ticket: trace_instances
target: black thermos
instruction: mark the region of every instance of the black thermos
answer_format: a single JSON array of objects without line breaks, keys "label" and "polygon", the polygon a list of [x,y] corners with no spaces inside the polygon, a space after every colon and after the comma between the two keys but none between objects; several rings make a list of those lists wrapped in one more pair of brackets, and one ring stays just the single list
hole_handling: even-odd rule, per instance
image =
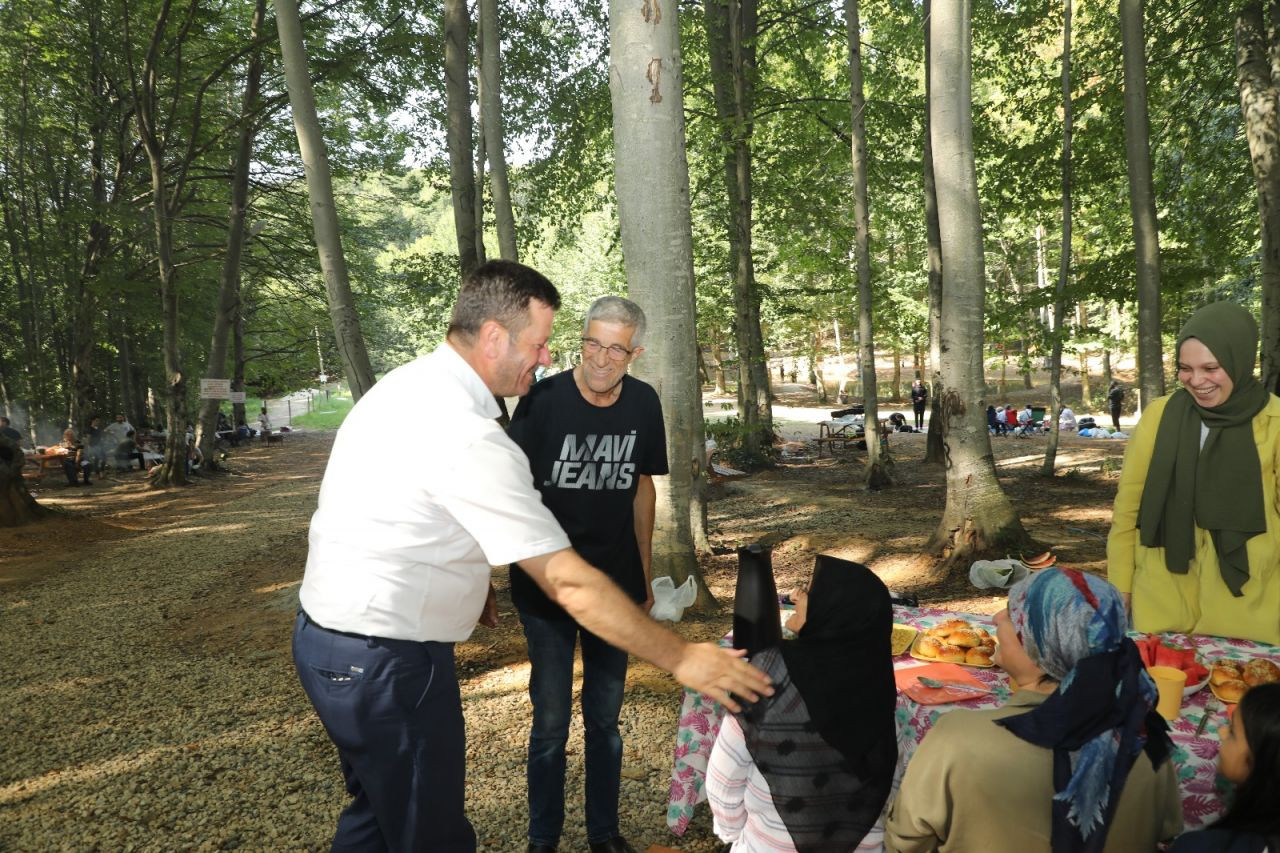
[{"label": "black thermos", "polygon": [[764,649],[778,645],[782,640],[780,610],[775,580],[772,571],[770,550],[756,543],[737,549],[739,563],[734,608],[733,635],[734,648],[747,650],[749,658]]}]

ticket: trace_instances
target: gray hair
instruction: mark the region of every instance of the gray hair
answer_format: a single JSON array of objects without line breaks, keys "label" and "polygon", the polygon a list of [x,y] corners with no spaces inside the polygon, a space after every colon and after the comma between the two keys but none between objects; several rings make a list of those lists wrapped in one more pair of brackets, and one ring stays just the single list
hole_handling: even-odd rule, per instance
[{"label": "gray hair", "polygon": [[644,311],[635,303],[625,298],[611,295],[598,298],[590,306],[583,320],[583,336],[587,335],[590,323],[594,321],[620,324],[634,330],[631,342],[633,348],[641,344],[647,325]]}]

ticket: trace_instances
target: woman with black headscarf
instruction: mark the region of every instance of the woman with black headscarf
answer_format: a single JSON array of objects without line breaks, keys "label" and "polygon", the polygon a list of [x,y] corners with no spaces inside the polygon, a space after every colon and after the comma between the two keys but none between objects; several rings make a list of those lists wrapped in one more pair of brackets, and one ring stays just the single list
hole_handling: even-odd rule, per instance
[{"label": "woman with black headscarf", "polygon": [[1280,466],[1280,399],[1267,392],[1253,375],[1258,341],[1257,326],[1248,311],[1234,303],[1218,302],[1197,310],[1178,335],[1177,364],[1181,389],[1152,403],[1144,412],[1126,451],[1108,542],[1108,576],[1130,604],[1135,629],[1146,632],[1186,632],[1243,638],[1280,645],[1280,516],[1277,512],[1277,470]]},{"label": "woman with black headscarf", "polygon": [[821,555],[806,601],[797,603],[797,637],[753,656],[752,663],[768,673],[776,691],[740,714],[726,717],[708,763],[706,789],[715,819],[716,833],[737,851],[794,850],[804,853],[849,853],[876,823],[891,789],[897,754],[894,719],[895,691],[890,648],[892,613],[889,592],[866,566]]},{"label": "woman with black headscarf", "polygon": [[886,848],[897,853],[981,851],[985,853],[1141,853],[1176,835],[1182,825],[1181,805],[1165,721],[1153,710],[1158,694],[1133,641],[1126,636],[1124,605],[1117,590],[1101,578],[1074,570],[1045,569],[1018,583],[1010,591],[1008,609],[996,615],[998,645],[995,658],[1020,688],[1003,708],[985,710],[955,710],[940,716],[910,761],[886,826]]}]

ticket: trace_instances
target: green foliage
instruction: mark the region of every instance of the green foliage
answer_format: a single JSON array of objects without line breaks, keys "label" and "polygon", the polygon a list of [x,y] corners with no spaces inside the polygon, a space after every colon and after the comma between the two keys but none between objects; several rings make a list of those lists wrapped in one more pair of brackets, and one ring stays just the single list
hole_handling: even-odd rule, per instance
[{"label": "green foliage", "polygon": [[717,459],[739,469],[750,471],[772,466],[777,460],[777,452],[772,446],[771,442],[764,442],[760,451],[752,451],[746,446],[749,429],[735,415],[726,418],[705,420],[705,429],[707,437],[715,440],[717,447],[715,453]]}]

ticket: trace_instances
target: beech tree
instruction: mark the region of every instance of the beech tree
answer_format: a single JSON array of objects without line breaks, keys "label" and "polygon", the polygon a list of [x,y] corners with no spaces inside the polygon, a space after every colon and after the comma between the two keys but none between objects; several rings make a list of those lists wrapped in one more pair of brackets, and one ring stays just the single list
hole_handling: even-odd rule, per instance
[{"label": "beech tree", "polygon": [[646,0],[639,6],[626,0],[610,0],[610,86],[616,155],[615,176],[624,265],[629,295],[644,308],[648,321],[645,356],[636,363],[636,373],[656,388],[664,408],[670,476],[657,478],[658,502],[651,563],[653,576],[670,576],[678,585],[691,576],[698,577],[699,605],[714,603],[695,559],[693,525],[702,521],[694,495],[703,480],[703,430],[701,396],[697,373],[692,235],[686,153],[679,24],[675,6],[665,7],[661,0]]},{"label": "beech tree", "polygon": [[997,480],[985,415],[986,397],[983,364],[983,310],[986,288],[982,230],[973,146],[971,80],[971,0],[956,0],[935,5],[931,14],[930,121],[943,269],[941,313],[942,382],[941,423],[946,459],[946,504],[941,521],[929,544],[945,556],[944,567],[967,566],[975,555],[996,552],[1022,544],[1028,538],[1011,504]]},{"label": "beech tree", "polygon": [[1149,138],[1150,134],[1147,104],[1145,31],[1143,17],[1144,0],[1120,0],[1119,7],[1123,49],[1125,144],[1136,263],[1138,318],[1138,359],[1140,404],[1143,409],[1165,393],[1161,332],[1160,255],[1159,230],[1153,185]]},{"label": "beech tree", "polygon": [[357,401],[373,384],[375,380],[350,285],[346,259],[343,251],[327,151],[316,109],[314,92],[308,69],[303,37],[296,0],[273,0],[293,120],[305,173],[316,246],[326,289],[329,311],[341,357],[353,398]]}]

